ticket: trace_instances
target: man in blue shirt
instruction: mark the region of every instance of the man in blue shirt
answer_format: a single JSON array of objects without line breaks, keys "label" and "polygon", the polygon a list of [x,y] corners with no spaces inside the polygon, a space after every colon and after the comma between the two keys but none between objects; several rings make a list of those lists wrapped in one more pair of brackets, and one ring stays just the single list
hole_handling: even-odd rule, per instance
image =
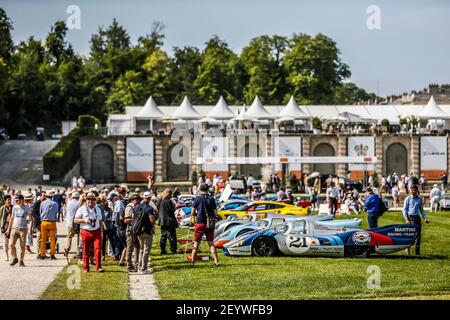
[{"label": "man in blue shirt", "polygon": [[[419,195],[418,190],[418,186],[414,184],[411,188],[412,194],[407,197],[404,202],[403,215],[407,224],[412,224],[417,226],[418,234],[415,245],[415,251],[416,255],[420,255],[421,230],[421,219],[420,214],[426,223],[430,222],[429,221],[426,216],[425,212],[423,208],[423,203],[422,199]],[[409,248],[407,251],[409,255]]]},{"label": "man in blue shirt", "polygon": [[214,198],[207,193],[209,188],[207,184],[204,183],[200,185],[200,195],[194,198],[192,205],[192,212],[191,210],[192,217],[195,217],[194,236],[194,247],[192,252],[191,261],[191,266],[194,266],[195,261],[198,248],[202,238],[205,234],[212,255],[214,260],[214,267],[218,267],[218,257],[213,243],[214,237],[214,228],[207,228],[207,221],[208,217],[212,217],[216,218],[216,214],[217,208],[216,203]]},{"label": "man in blue shirt", "polygon": [[379,215],[380,203],[380,198],[375,194],[373,192],[372,188],[368,187],[366,191],[366,198],[364,202],[360,199],[358,199],[361,204],[364,205],[368,213],[368,221],[369,227],[370,229],[375,228],[377,228],[377,224]]},{"label": "man in blue shirt", "polygon": [[37,258],[42,260],[45,259],[46,245],[47,237],[50,236],[50,254],[52,260],[56,260],[55,254],[56,248],[56,224],[58,213],[58,204],[51,199],[54,195],[54,191],[52,190],[47,193],[43,195],[41,204],[40,208],[41,228],[41,243],[40,254]]}]

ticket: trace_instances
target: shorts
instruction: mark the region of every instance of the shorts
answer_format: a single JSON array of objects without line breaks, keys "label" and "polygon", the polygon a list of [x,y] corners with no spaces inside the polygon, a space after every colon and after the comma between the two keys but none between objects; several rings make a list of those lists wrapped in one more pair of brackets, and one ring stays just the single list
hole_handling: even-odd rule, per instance
[{"label": "shorts", "polygon": [[14,246],[15,246],[18,239],[20,239],[20,245],[21,247],[25,247],[27,231],[27,229],[19,229],[13,228],[11,231],[10,237],[11,239],[11,245]]},{"label": "shorts", "polygon": [[202,239],[203,235],[206,235],[206,238],[208,242],[212,242],[214,239],[214,230],[208,229],[206,226],[206,224],[195,224],[194,229],[194,241],[196,242],[200,242]]}]

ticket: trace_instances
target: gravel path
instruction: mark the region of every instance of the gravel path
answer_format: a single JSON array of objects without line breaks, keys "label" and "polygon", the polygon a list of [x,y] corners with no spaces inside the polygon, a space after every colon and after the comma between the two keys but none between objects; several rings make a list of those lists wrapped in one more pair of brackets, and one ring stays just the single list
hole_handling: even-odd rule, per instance
[{"label": "gravel path", "polygon": [[129,282],[130,300],[160,300],[159,294],[156,285],[153,274],[146,275],[138,274],[129,274]]},{"label": "gravel path", "polygon": [[[3,237],[0,238],[0,277],[1,281],[0,290],[0,300],[33,300],[38,299],[45,290],[67,263],[65,257],[61,254],[56,254],[57,260],[36,260],[36,254],[26,254],[24,261],[26,268],[21,268],[18,263],[13,268],[8,264],[12,261],[12,257],[7,263],[5,260],[4,245]],[[65,224],[59,223],[57,229],[61,235],[65,229]],[[64,238],[58,238],[61,249],[64,243]],[[18,241],[16,246],[19,254],[20,254],[19,244]]]}]

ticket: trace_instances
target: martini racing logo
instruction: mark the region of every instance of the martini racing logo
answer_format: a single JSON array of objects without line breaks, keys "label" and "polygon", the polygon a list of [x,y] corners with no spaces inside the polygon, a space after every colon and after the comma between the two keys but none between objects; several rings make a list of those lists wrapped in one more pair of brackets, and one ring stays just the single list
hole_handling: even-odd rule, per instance
[{"label": "martini racing logo", "polygon": [[369,233],[365,232],[355,232],[352,236],[352,240],[355,245],[367,245],[370,243],[371,237]]}]

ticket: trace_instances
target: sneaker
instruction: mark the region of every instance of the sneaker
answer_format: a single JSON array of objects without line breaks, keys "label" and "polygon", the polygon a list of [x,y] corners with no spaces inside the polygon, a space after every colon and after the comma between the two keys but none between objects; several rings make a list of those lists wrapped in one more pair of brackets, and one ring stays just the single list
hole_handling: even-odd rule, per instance
[{"label": "sneaker", "polygon": [[49,258],[52,260],[56,260],[58,259],[54,256],[56,255],[53,255]]},{"label": "sneaker", "polygon": [[149,275],[153,273],[151,270],[147,269],[145,271],[144,269],[141,273],[144,275]]},{"label": "sneaker", "polygon": [[25,265],[23,261],[20,261],[19,267],[20,266],[21,267],[25,267]]},{"label": "sneaker", "polygon": [[117,265],[122,266],[126,266],[128,265],[124,262],[119,262],[119,264]]},{"label": "sneaker", "polygon": [[47,258],[43,257],[45,256],[37,255],[37,259],[40,260],[44,260]]},{"label": "sneaker", "polygon": [[106,272],[105,271],[105,269],[101,268],[97,269],[97,272],[100,273]]},{"label": "sneaker", "polygon": [[88,273],[90,271],[88,269],[84,269],[83,271],[84,273]]},{"label": "sneaker", "polygon": [[216,268],[220,265],[218,263],[214,263],[213,266],[215,268]]},{"label": "sneaker", "polygon": [[10,264],[10,266],[13,266],[19,262],[20,261],[16,258],[13,258],[13,260]]}]

